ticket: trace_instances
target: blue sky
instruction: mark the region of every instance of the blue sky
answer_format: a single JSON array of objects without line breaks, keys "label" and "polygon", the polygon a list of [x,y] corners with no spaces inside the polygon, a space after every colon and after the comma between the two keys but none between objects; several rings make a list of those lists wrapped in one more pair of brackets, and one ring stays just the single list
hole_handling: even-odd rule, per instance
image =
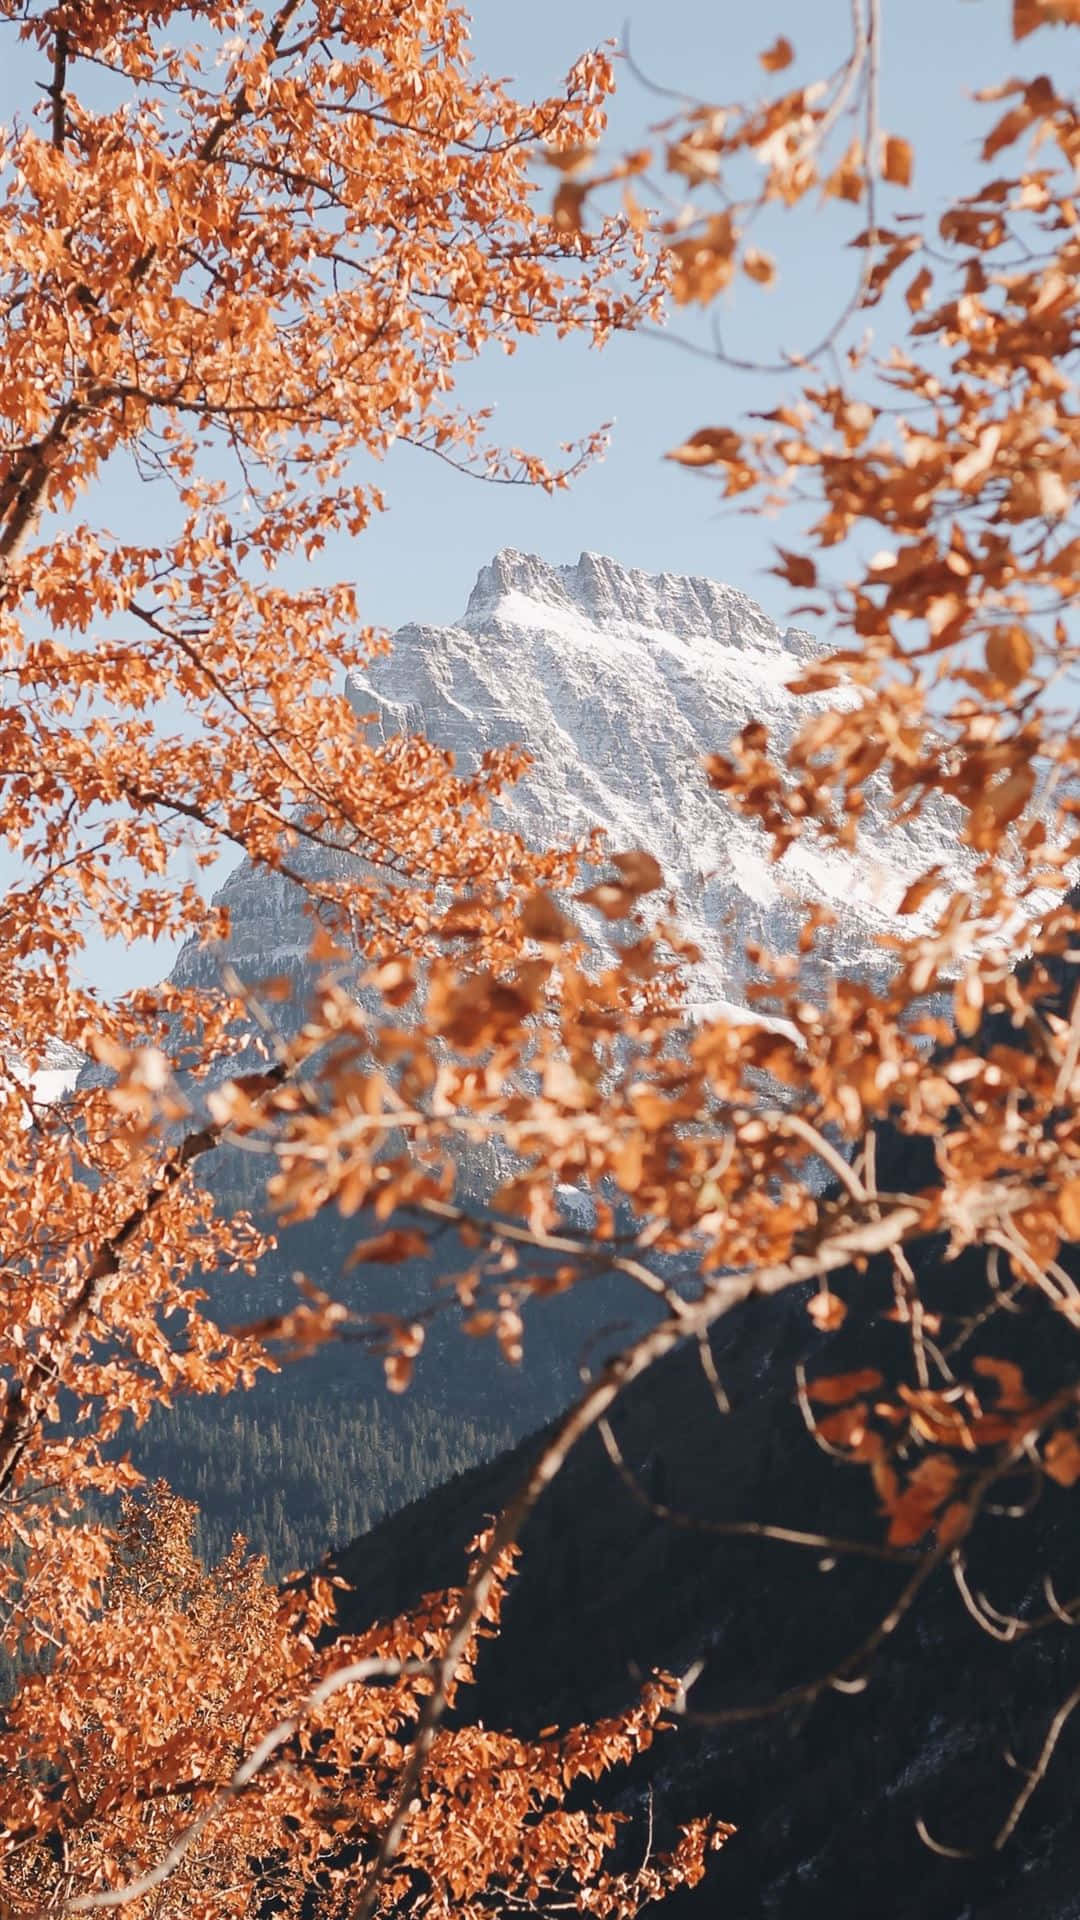
[{"label": "blue sky", "polygon": [[[599,354],[573,342],[542,342],[484,363],[476,389],[496,398],[503,437],[544,450],[606,419],[615,419],[610,453],[568,494],[549,498],[522,490],[478,487],[425,456],[402,447],[385,468],[390,509],[355,547],[355,573],[369,618],[391,627],[409,619],[452,620],[460,611],[479,566],[501,545],[534,550],[559,563],[589,548],[641,567],[703,574],[737,584],[782,619],[788,590],[767,575],[776,524],[721,508],[710,481],[663,464],[662,453],[698,425],[732,422],[744,408],[774,405],[782,382],[738,374],[654,338],[619,338]],[[827,73],[846,50],[849,16],[848,0],[768,0],[753,9],[709,0],[553,0],[539,7],[513,0],[473,0],[474,47],[485,67],[537,92],[553,85],[583,45],[622,36],[628,9],[634,59],[655,81],[717,99],[736,99],[762,85],[756,55],[782,31],[795,43],[801,73]],[[884,0],[885,40],[881,114],[883,126],[914,141],[917,152],[914,190],[894,202],[910,210],[938,203],[971,169],[988,109],[972,107],[970,92],[1058,49],[1045,32],[1035,54],[1010,46],[1006,0]],[[809,344],[841,305],[853,275],[854,257],[843,244],[858,224],[850,208],[818,218],[805,208],[778,221],[771,237],[782,267],[778,287],[762,292],[744,280],[721,316],[730,349],[764,355]],[[645,128],[674,109],[626,73],[615,101],[611,145],[615,151],[640,143]],[[708,320],[677,315],[671,329],[707,341]]]},{"label": "blue sky", "polygon": [[[610,452],[565,495],[483,485],[408,447],[397,448],[377,476],[390,505],[359,540],[337,542],[320,557],[321,573],[356,580],[363,619],[391,629],[410,620],[450,623],[461,613],[478,570],[499,547],[512,546],[564,563],[589,548],[642,568],[704,574],[750,591],[782,625],[794,596],[768,573],[774,541],[792,533],[780,523],[722,508],[710,480],[663,463],[664,451],[699,425],[732,423],[748,408],[776,405],[785,380],[747,376],[682,350],[669,338],[618,338],[600,354],[575,341],[525,343],[514,357],[486,356],[464,376],[464,396],[497,404],[497,437],[548,454],[606,420],[615,421]],[[628,18],[635,61],[655,82],[713,100],[745,99],[763,85],[757,54],[782,32],[796,45],[799,78],[827,74],[845,54],[849,25],[849,0],[766,0],[752,9],[711,0],[472,0],[473,42],[479,64],[532,95],[550,92],[585,46],[623,37]],[[1031,72],[1072,50],[1048,32],[1014,49],[1008,35],[1008,0],[883,0],[885,27],[881,104],[882,127],[911,139],[916,149],[915,189],[895,204],[909,211],[933,206],[967,185],[988,111],[971,105],[971,92],[1018,69]],[[745,280],[719,313],[731,351],[769,356],[811,344],[843,303],[856,265],[844,243],[858,224],[857,209],[833,207],[781,217],[765,238],[782,269],[777,289],[764,293]],[[615,153],[643,143],[650,125],[675,109],[626,70],[614,106],[609,146]],[[98,944],[87,958],[89,975],[112,992],[166,972],[172,954],[144,948],[126,955]],[[117,530],[152,511],[152,496],[110,473],[106,518]],[[27,111],[28,64],[5,39],[0,120]],[[708,340],[708,318],[676,316],[671,330]]]}]

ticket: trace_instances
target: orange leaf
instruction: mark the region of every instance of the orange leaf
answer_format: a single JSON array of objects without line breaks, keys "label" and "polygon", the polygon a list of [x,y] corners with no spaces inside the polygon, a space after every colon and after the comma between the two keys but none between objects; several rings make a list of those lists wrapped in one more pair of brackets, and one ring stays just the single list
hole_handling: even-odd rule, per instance
[{"label": "orange leaf", "polygon": [[999,824],[1006,824],[1017,818],[1027,804],[1034,787],[1034,772],[1029,765],[1018,769],[999,784],[993,787],[986,793],[985,799]]},{"label": "orange leaf", "polygon": [[387,1388],[393,1393],[404,1393],[410,1385],[413,1371],[413,1361],[411,1357],[401,1354],[390,1354],[384,1358],[384,1368]]},{"label": "orange leaf", "polygon": [[747,248],[743,255],[742,262],[744,272],[757,283],[766,286],[773,284],[777,276],[775,262],[771,256],[756,248]]},{"label": "orange leaf", "polygon": [[771,72],[780,71],[792,64],[795,54],[793,45],[785,36],[779,35],[773,44],[759,55],[760,62],[764,69]]},{"label": "orange leaf", "polygon": [[407,1259],[423,1256],[428,1250],[427,1235],[418,1230],[406,1229],[391,1229],[365,1240],[357,1243],[349,1255],[346,1263],[349,1267],[372,1262],[391,1264]]},{"label": "orange leaf", "polygon": [[838,1329],[847,1317],[847,1307],[840,1297],[830,1292],[826,1291],[815,1294],[807,1304],[807,1312],[821,1331],[832,1331]]},{"label": "orange leaf", "polygon": [[911,184],[913,164],[912,148],[908,141],[897,136],[886,135],[883,144],[882,170],[884,179],[893,184],[906,187]]},{"label": "orange leaf", "polygon": [[821,1377],[809,1384],[807,1391],[811,1399],[829,1405],[840,1405],[863,1394],[875,1391],[883,1385],[883,1377],[877,1370],[863,1369],[840,1375]]},{"label": "orange leaf", "polygon": [[1015,40],[1020,40],[1044,25],[1057,24],[1080,24],[1080,0],[1014,0],[1013,11],[1013,36]]},{"label": "orange leaf", "polygon": [[1060,1430],[1049,1437],[1044,1450],[1044,1462],[1046,1473],[1062,1487],[1072,1487],[1080,1478],[1080,1445],[1073,1431]]},{"label": "orange leaf", "polygon": [[930,1529],[938,1512],[952,1491],[958,1476],[958,1470],[954,1462],[935,1454],[922,1461],[912,1474],[906,1486],[892,1507],[891,1519],[887,1537],[890,1545],[916,1545]]},{"label": "orange leaf", "polygon": [[547,147],[541,152],[545,163],[561,173],[573,173],[579,171],[593,155],[595,148],[589,145],[581,144],[559,149]]},{"label": "orange leaf", "polygon": [[386,962],[372,973],[370,980],[388,1006],[399,1007],[407,1003],[415,991],[415,977],[410,963],[402,958]]},{"label": "orange leaf", "polygon": [[955,1021],[959,1032],[966,1037],[974,1035],[980,1024],[984,1001],[984,992],[982,978],[976,966],[971,964],[955,985],[953,998]]},{"label": "orange leaf", "polygon": [[582,904],[593,906],[609,921],[616,921],[625,917],[633,907],[634,896],[627,888],[610,883],[601,883],[582,891],[575,896]]},{"label": "orange leaf", "polygon": [[938,1538],[942,1545],[948,1545],[963,1537],[969,1527],[971,1516],[971,1509],[967,1502],[955,1501],[946,1506],[938,1518],[937,1527]]},{"label": "orange leaf", "polygon": [[1080,1240],[1080,1177],[1065,1181],[1058,1194],[1057,1212],[1067,1237],[1071,1240]]},{"label": "orange leaf", "polygon": [[567,180],[560,185],[553,199],[552,218],[556,230],[563,233],[580,232],[582,228],[582,212],[588,189],[585,185]]},{"label": "orange leaf", "polygon": [[1034,648],[1028,633],[1018,625],[1002,628],[993,628],[987,637],[985,649],[987,668],[1010,689],[1020,684],[1029,674],[1034,658]]},{"label": "orange leaf", "polygon": [[733,430],[726,428],[704,428],[698,430],[683,443],[666,454],[665,458],[686,466],[703,466],[736,460],[741,456],[741,440]]},{"label": "orange leaf", "polygon": [[900,915],[907,915],[915,912],[938,887],[942,876],[942,868],[935,866],[910,884],[902,897],[897,910]]},{"label": "orange leaf", "polygon": [[642,894],[657,890],[663,886],[664,880],[663,871],[655,857],[645,850],[633,849],[625,852],[617,852],[611,855],[611,862],[619,871],[623,886],[633,894]]},{"label": "orange leaf", "polygon": [[309,957],[312,961],[325,960],[338,960],[345,957],[345,951],[321,923],[314,932],[309,949]]},{"label": "orange leaf", "polygon": [[538,890],[525,901],[521,914],[522,926],[529,937],[541,943],[559,943],[567,939],[573,932],[572,925],[547,892]]},{"label": "orange leaf", "polygon": [[866,1401],[858,1401],[822,1417],[817,1424],[817,1433],[831,1445],[856,1452],[867,1435],[866,1423],[868,1408]]},{"label": "orange leaf", "polygon": [[814,588],[817,583],[817,571],[814,562],[807,557],[782,549],[777,549],[782,565],[768,570],[797,588]]},{"label": "orange leaf", "polygon": [[996,1404],[999,1409],[1021,1411],[1029,1407],[1031,1402],[1024,1385],[1022,1370],[1017,1364],[994,1356],[980,1355],[974,1360],[974,1371],[983,1376],[995,1380],[998,1387]]},{"label": "orange leaf", "polygon": [[910,310],[914,312],[920,311],[925,304],[927,293],[932,282],[932,274],[928,267],[922,267],[906,289],[905,298]]}]

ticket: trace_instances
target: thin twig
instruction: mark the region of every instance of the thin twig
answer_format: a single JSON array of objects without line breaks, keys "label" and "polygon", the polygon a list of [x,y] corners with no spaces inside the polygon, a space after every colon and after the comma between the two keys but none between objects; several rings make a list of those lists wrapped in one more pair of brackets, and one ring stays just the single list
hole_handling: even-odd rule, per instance
[{"label": "thin twig", "polygon": [[701,1370],[711,1391],[718,1412],[724,1417],[731,1413],[731,1403],[719,1375],[707,1331],[703,1330],[697,1334],[696,1342]]},{"label": "thin twig", "polygon": [[[1007,1845],[1033,1796],[1046,1777],[1057,1745],[1070,1718],[1080,1705],[1080,1684],[1065,1699],[1054,1714],[1035,1763],[1026,1773],[1024,1783],[1014,1800],[1005,1819],[991,1841],[991,1850],[1000,1852]],[[955,1859],[971,1859],[977,1857],[976,1850],[952,1848],[936,1840],[930,1833],[921,1816],[916,1823],[916,1830],[924,1845],[945,1857]]]},{"label": "thin twig", "polygon": [[585,1247],[579,1239],[498,1220],[491,1220],[458,1205],[429,1195],[408,1201],[409,1207],[452,1224],[463,1225],[491,1240],[503,1239],[545,1251],[565,1253],[590,1266],[621,1272],[663,1303],[674,1318],[690,1314],[690,1305],[658,1275],[630,1256],[608,1251],[603,1246]]},{"label": "thin twig", "polygon": [[850,1654],[828,1671],[757,1704],[705,1712],[687,1709],[686,1718],[700,1725],[728,1724],[776,1714],[793,1705],[812,1703],[827,1690],[857,1693],[867,1687],[866,1667],[907,1616],[927,1581],[959,1548],[975,1526],[990,1489],[1016,1467],[1033,1442],[1065,1408],[1080,1400],[1080,1388],[1073,1383],[1036,1411],[1029,1426],[1022,1431],[999,1458],[987,1467],[970,1488],[958,1524],[959,1532],[939,1541],[922,1559],[888,1611]]},{"label": "thin twig", "polygon": [[380,1838],[376,1856],[360,1890],[353,1920],[371,1920],[382,1879],[399,1849],[434,1736],[446,1709],[449,1684],[489,1593],[501,1555],[516,1542],[526,1519],[580,1440],[596,1426],[622,1392],[688,1336],[695,1337],[736,1304],[756,1292],[771,1294],[849,1263],[853,1251],[881,1251],[919,1226],[922,1206],[901,1203],[884,1220],[843,1228],[811,1254],[796,1256],[793,1260],[714,1280],[700,1299],[651,1329],[636,1342],[610,1360],[562,1422],[497,1523],[452,1622],[438,1677],[422,1708],[408,1762],[404,1768],[393,1810]]},{"label": "thin twig", "polygon": [[756,1521],[725,1521],[675,1508],[650,1496],[627,1461],[607,1418],[597,1422],[597,1429],[612,1465],[634,1499],[655,1517],[678,1529],[728,1536],[766,1539],[823,1553],[855,1556],[910,1565],[911,1555],[904,1550]]}]

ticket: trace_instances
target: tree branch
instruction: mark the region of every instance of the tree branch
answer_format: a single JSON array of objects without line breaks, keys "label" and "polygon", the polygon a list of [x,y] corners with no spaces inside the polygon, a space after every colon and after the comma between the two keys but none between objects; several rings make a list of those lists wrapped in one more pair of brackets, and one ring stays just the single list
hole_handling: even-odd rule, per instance
[{"label": "tree branch", "polygon": [[52,144],[55,150],[62,153],[66,135],[66,86],[69,51],[69,36],[67,27],[62,26],[57,29],[54,47],[52,82],[47,91],[52,102],[51,131]]},{"label": "tree branch", "polygon": [[[45,1407],[79,1338],[98,1305],[108,1281],[119,1272],[124,1253],[179,1182],[193,1161],[219,1144],[223,1128],[213,1122],[186,1135],[163,1168],[157,1180],[113,1234],[106,1237],[92,1258],[80,1285],[41,1349],[44,1356],[33,1359],[26,1379],[16,1383],[7,1399],[0,1427],[0,1496],[8,1489],[33,1434],[43,1418]],[[250,1098],[256,1098],[284,1080],[288,1068],[281,1062],[262,1072],[240,1076],[234,1084]]]},{"label": "tree branch", "polygon": [[370,1657],[333,1672],[311,1690],[295,1713],[281,1720],[267,1732],[237,1768],[229,1782],[173,1842],[157,1865],[122,1887],[86,1894],[64,1902],[59,1910],[63,1915],[126,1906],[165,1883],[209,1824],[252,1783],[282,1746],[289,1742],[318,1708],[337,1692],[378,1679],[392,1679],[430,1674],[433,1663]]},{"label": "tree branch", "polygon": [[[516,1543],[526,1519],[581,1439],[602,1420],[620,1394],[688,1336],[706,1329],[738,1302],[756,1293],[770,1294],[847,1265],[855,1252],[881,1252],[915,1230],[922,1218],[921,1207],[903,1203],[881,1219],[842,1230],[811,1254],[712,1282],[700,1300],[662,1322],[609,1361],[564,1420],[499,1519],[451,1623],[448,1640],[431,1693],[425,1698],[392,1813],[380,1838],[376,1857],[361,1887],[353,1920],[371,1920],[381,1881],[399,1849],[434,1736],[444,1714],[451,1682],[490,1592],[501,1556]],[[916,1571],[919,1586],[928,1577],[940,1557],[934,1553]]]}]

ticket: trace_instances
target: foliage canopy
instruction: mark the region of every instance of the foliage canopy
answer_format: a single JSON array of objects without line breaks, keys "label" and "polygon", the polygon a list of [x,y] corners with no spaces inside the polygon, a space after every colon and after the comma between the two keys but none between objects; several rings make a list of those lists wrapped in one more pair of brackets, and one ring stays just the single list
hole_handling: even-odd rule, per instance
[{"label": "foliage canopy", "polygon": [[[600,1425],[625,1386],[746,1297],[815,1282],[812,1317],[839,1339],[872,1257],[892,1265],[896,1366],[825,1365],[800,1391],[814,1437],[872,1476],[900,1597],[831,1683],[849,1683],[939,1570],[988,1632],[996,1622],[966,1578],[966,1549],[990,1495],[1020,1469],[1070,1487],[1080,1476],[1076,1284],[1060,1251],[1080,1226],[1080,997],[1059,999],[1075,928],[1075,564],[1078,111],[1047,72],[995,89],[982,184],[929,224],[884,204],[909,187],[917,156],[878,123],[879,0],[856,0],[851,58],[825,87],[792,83],[786,40],[763,52],[768,99],[681,108],[652,149],[600,166],[607,56],[583,58],[558,98],[524,107],[469,66],[464,15],[438,0],[289,0],[267,17],[229,5],[18,5],[1,9],[48,68],[40,117],[4,133],[0,514],[3,833],[25,865],[0,912],[4,1289],[0,1328],[0,1582],[7,1642],[27,1666],[0,1728],[4,1898],[15,1915],[128,1904],[143,1914],[240,1915],[271,1886],[299,1912],[305,1879],[328,1914],[391,1911],[407,1892],[432,1916],[567,1893],[596,1913],[633,1913],[666,1884],[698,1877],[723,1824],[689,1829],[672,1858],[628,1875],[610,1864],[611,1817],[566,1809],[566,1789],[633,1754],[681,1693],[660,1681],[620,1721],[533,1744],[443,1721],[498,1610],[522,1522],[583,1433]],[[784,852],[798,837],[853,850],[870,782],[905,820],[944,797],[971,862],[963,892],[928,870],[901,901],[885,987],[839,977],[811,992],[822,914],[808,911],[795,954],[757,956],[759,997],[788,1028],[716,1018],[688,1031],[681,981],[693,962],[645,849],[540,853],[494,825],[490,803],[522,758],[500,751],[471,779],[423,738],[372,743],[329,684],[366,647],[351,588],[313,584],[307,566],[336,532],[360,532],[380,498],[356,460],[404,439],[491,479],[559,486],[598,443],[570,452],[563,471],[488,443],[485,417],[454,410],[454,366],[544,327],[604,337],[653,313],[664,289],[685,309],[777,271],[752,234],[761,209],[825,193],[860,210],[858,286],[826,339],[776,370],[777,404],[738,425],[695,427],[670,456],[734,499],[806,509],[806,533],[777,566],[837,643],[798,682],[802,693],[844,691],[780,756],[756,723],[709,760],[710,786]],[[206,1313],[191,1274],[257,1261],[263,1240],[247,1219],[221,1220],[197,1173],[224,1137],[268,1156],[268,1197],[285,1218],[365,1213],[358,1259],[404,1260],[449,1220],[475,1253],[455,1287],[467,1330],[517,1357],[536,1248],[562,1255],[558,1287],[615,1266],[649,1295],[656,1321],[595,1375],[482,1543],[460,1591],[352,1646],[323,1647],[329,1590],[274,1596],[240,1549],[209,1573],[189,1555],[190,1515],[162,1489],[112,1529],[81,1518],[85,1497],[122,1491],[132,1476],[102,1451],[120,1421],[182,1391],[229,1391],[270,1363],[266,1342],[334,1339],[350,1316],[318,1294],[272,1326],[226,1335]],[[229,980],[215,1001],[165,988],[106,1005],[78,985],[87,925],[128,938],[222,927],[175,861],[227,843],[306,890],[323,984],[287,1037],[260,996]],[[117,461],[171,489],[153,538],[75,517]],[[955,1326],[932,1319],[918,1281],[926,1246],[980,1259],[985,1297]],[[109,1076],[61,1108],[36,1105],[27,1078],[61,1041],[92,1051]],[[516,1171],[481,1217],[455,1191],[461,1143],[488,1140],[513,1154]],[[1035,1381],[994,1344],[1003,1313],[1053,1317],[1058,1373]],[[1080,19],[1075,0],[1015,0],[1014,36],[1056,49]],[[908,1192],[877,1178],[883,1129],[927,1143],[932,1170]],[[399,1391],[426,1331],[423,1317],[373,1329]],[[590,1188],[599,1225],[586,1241],[560,1219],[559,1184]],[[872,310],[904,315],[902,340],[882,356],[851,330]],[[997,1840],[1009,1838],[1052,1755],[1055,1728]],[[532,190],[538,156],[559,174],[550,207]],[[655,1256],[683,1255],[694,1280],[675,1289]],[[646,201],[658,170],[678,212],[654,216]],[[359,998],[343,964],[361,954],[369,971]]]}]

